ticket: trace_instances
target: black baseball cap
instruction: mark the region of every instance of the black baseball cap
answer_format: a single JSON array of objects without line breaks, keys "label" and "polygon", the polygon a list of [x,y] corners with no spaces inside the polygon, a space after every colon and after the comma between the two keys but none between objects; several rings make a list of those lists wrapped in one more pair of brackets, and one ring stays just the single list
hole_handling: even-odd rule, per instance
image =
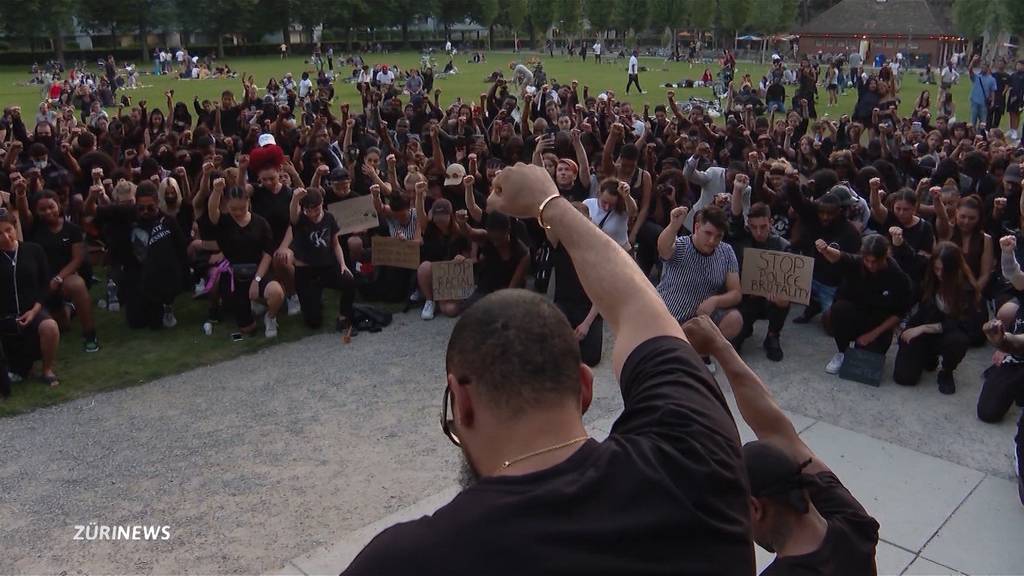
[{"label": "black baseball cap", "polygon": [[806,488],[811,478],[802,472],[803,468],[811,462],[798,463],[781,449],[771,444],[761,441],[753,441],[744,445],[742,450],[750,488],[751,496],[758,497],[779,496],[795,490]]},{"label": "black baseball cap", "polygon": [[330,183],[350,180],[350,176],[346,168],[342,166],[339,166],[330,171],[327,176],[326,180]]}]

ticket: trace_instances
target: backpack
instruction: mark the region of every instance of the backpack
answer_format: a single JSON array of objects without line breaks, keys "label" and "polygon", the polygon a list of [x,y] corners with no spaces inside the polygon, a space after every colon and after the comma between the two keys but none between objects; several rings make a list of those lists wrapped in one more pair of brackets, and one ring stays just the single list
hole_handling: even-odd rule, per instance
[{"label": "backpack", "polygon": [[355,303],[354,308],[353,321],[358,331],[374,332],[378,332],[392,323],[392,313],[380,309],[370,305]]}]

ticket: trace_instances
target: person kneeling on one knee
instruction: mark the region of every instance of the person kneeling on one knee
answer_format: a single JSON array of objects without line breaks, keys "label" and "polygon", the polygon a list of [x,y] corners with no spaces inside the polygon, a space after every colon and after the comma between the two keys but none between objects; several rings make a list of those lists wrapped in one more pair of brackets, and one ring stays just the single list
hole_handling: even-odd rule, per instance
[{"label": "person kneeling on one knee", "polygon": [[742,328],[742,317],[736,309],[742,298],[738,262],[732,247],[722,241],[728,226],[725,211],[713,205],[699,210],[695,216],[693,234],[677,237],[689,211],[685,206],[673,209],[669,226],[659,235],[658,244],[659,257],[664,261],[664,270],[658,289],[670,312],[680,323],[696,316],[707,315],[715,322],[726,338],[735,338]]},{"label": "person kneeling on one knee", "polygon": [[923,281],[923,294],[920,306],[898,338],[899,344],[893,375],[894,381],[902,385],[917,385],[924,370],[937,368],[938,358],[942,358],[942,367],[937,376],[940,393],[951,394],[955,392],[953,372],[964,357],[971,341],[971,333],[980,332],[986,315],[981,303],[981,296],[974,287],[961,248],[950,242],[939,242],[930,260],[931,266]]},{"label": "person kneeling on one knee", "polygon": [[820,239],[816,241],[815,247],[829,262],[841,264],[843,280],[836,294],[836,299],[831,309],[831,319],[837,351],[826,367],[826,373],[838,374],[842,366],[846,351],[852,342],[859,348],[885,355],[891,345],[893,332],[912,305],[912,292],[911,281],[891,256],[889,240],[880,235],[871,235],[863,239],[860,255],[852,255],[844,252]]},{"label": "person kneeling on one knee", "polygon": [[[789,242],[773,232],[771,212],[768,205],[760,202],[751,205],[745,224],[740,195],[734,193],[731,202],[731,221],[727,240],[734,250],[741,270],[743,252],[745,248],[779,251],[789,251]],[[782,361],[783,353],[779,339],[780,333],[789,311],[790,302],[778,296],[766,297],[751,295],[744,295],[740,303],[743,325],[740,334],[732,341],[738,350],[742,346],[744,340],[752,335],[754,323],[761,319],[767,319],[769,323],[768,330],[763,344],[767,357],[773,361]]]}]

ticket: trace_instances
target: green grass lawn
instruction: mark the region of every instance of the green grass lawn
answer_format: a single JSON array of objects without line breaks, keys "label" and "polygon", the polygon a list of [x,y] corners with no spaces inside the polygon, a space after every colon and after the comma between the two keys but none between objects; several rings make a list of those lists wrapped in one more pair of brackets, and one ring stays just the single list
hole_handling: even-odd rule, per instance
[{"label": "green grass lawn", "polygon": [[[235,330],[230,318],[216,327],[213,336],[205,336],[200,327],[206,317],[206,303],[194,301],[185,293],[177,299],[176,312],[179,323],[175,329],[159,331],[128,331],[122,315],[100,310],[96,311],[102,351],[93,355],[82,352],[80,333],[76,324],[63,336],[57,369],[62,385],[53,390],[32,379],[15,386],[12,398],[0,405],[0,417],[112,389],[135,385],[255,351],[272,344],[312,335],[299,318],[282,318],[279,339],[270,342],[260,336],[233,343],[228,335]],[[638,105],[665,102],[665,83],[700,77],[704,67],[682,63],[666,63],[659,59],[641,59],[650,70],[641,74],[641,81],[648,94],[625,97],[625,62],[601,65],[558,57],[543,61],[550,80],[564,83],[574,79],[591,88],[592,93],[611,88],[621,98]],[[163,93],[173,87],[176,100],[190,101],[194,95],[215,100],[225,88],[240,93],[238,80],[176,80],[170,77],[142,76],[143,88],[130,92],[134,103],[142,99],[163,107]],[[514,55],[507,53],[490,53],[487,63],[467,64],[461,56],[457,64],[461,74],[434,83],[442,92],[442,103],[451,102],[456,96],[473,100],[490,87],[482,79],[497,68],[506,73]],[[0,68],[0,101],[4,106],[19,104],[30,124],[41,97],[38,87],[23,86],[30,76],[27,69]],[[272,75],[279,77],[289,71],[297,76],[306,67],[301,59],[262,58],[229,60],[230,65],[241,73],[254,75],[260,86]],[[913,73],[905,76],[901,112],[908,114],[922,87]],[[851,112],[857,96],[851,91],[832,110],[819,103],[819,114],[837,118]],[[366,58],[368,62],[382,61],[408,67],[418,66],[419,54],[405,53]],[[357,95],[352,84],[339,84],[338,95],[343,102],[357,103]],[[326,296],[325,325],[332,327],[337,304],[330,291]],[[737,73],[750,73],[756,82],[767,67],[741,62]],[[710,97],[710,88],[678,90],[680,101],[692,95]],[[957,107],[965,111],[968,86],[960,85],[955,90]],[[938,89],[931,85],[934,100]],[[99,297],[102,290],[98,287],[94,295]],[[97,275],[104,279],[102,268]],[[139,68],[149,70],[151,64]],[[358,337],[351,345],[359,345]]]}]

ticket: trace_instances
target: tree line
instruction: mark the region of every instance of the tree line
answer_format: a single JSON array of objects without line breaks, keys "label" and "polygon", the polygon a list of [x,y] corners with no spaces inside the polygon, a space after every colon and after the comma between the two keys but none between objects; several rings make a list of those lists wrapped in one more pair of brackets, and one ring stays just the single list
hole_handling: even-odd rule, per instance
[{"label": "tree line", "polygon": [[61,59],[66,38],[76,32],[75,25],[91,34],[115,37],[127,34],[136,36],[142,59],[148,59],[151,48],[145,40],[153,31],[178,31],[187,46],[195,33],[216,39],[221,51],[226,37],[254,44],[270,33],[281,32],[288,43],[292,26],[298,25],[305,31],[304,38],[312,38],[312,31],[321,26],[336,39],[378,30],[399,31],[404,44],[409,40],[411,28],[431,17],[443,31],[456,24],[471,22],[489,29],[489,36],[518,34],[530,41],[537,41],[553,28],[561,38],[590,37],[612,30],[624,35],[681,30],[715,30],[724,35],[747,31],[770,34],[791,30],[800,15],[802,0],[0,0],[0,24],[8,39],[33,47],[50,46]]}]

